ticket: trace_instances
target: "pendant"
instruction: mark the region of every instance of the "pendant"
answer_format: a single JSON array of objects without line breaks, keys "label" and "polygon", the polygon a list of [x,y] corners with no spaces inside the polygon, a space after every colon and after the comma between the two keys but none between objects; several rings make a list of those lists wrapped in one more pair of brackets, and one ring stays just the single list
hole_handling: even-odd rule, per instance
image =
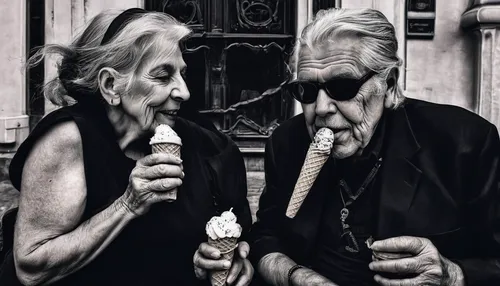
[{"label": "pendant", "polygon": [[349,214],[349,210],[346,207],[342,208],[340,213],[341,215],[340,217],[342,229],[343,233],[342,232],[341,238],[345,238],[348,245],[344,248],[348,251],[352,253],[356,253],[359,252],[359,246],[352,232],[351,232],[349,228],[350,228],[349,224],[345,223],[346,220]]},{"label": "pendant", "polygon": [[344,223],[347,218],[349,214],[349,210],[348,209],[344,207],[345,208],[342,208],[340,213],[341,215],[340,220],[341,218],[342,223]]}]

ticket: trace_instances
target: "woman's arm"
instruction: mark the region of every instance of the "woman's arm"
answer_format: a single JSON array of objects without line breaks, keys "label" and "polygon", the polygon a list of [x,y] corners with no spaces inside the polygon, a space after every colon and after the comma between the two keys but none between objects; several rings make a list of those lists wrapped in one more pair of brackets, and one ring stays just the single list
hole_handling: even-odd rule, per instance
[{"label": "woman's arm", "polygon": [[16,224],[14,242],[14,256],[17,276],[24,285],[40,285],[54,282],[78,270],[90,262],[106,248],[132,219],[147,212],[152,204],[169,198],[168,191],[181,185],[183,177],[179,159],[165,154],[153,154],[139,160],[130,177],[130,183],[124,194],[104,210],[84,222],[80,223],[85,208],[87,195],[83,158],[82,143],[78,128],[74,122],[66,122],[56,126],[36,143],[26,161],[23,171],[18,217]]},{"label": "woman's arm", "polygon": [[118,234],[134,216],[119,199],[106,209],[82,224],[78,226],[86,204],[86,189],[82,145],[78,128],[74,122],[66,122],[58,125],[42,137],[34,146],[24,165],[21,187],[18,216],[15,229],[14,248],[14,255],[17,274],[22,283],[28,285],[37,285],[58,280],[79,269],[88,263],[100,253]]}]

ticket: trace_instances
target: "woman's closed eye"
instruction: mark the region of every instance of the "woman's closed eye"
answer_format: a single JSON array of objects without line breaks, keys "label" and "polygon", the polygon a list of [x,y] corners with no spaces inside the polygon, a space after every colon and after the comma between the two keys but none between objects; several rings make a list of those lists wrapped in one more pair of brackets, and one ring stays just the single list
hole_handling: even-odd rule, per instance
[{"label": "woman's closed eye", "polygon": [[148,74],[149,78],[162,83],[170,83],[171,80],[175,72],[175,70],[173,66],[169,64],[162,64],[152,69]]},{"label": "woman's closed eye", "polygon": [[[161,73],[159,74],[158,74],[153,77],[151,77],[155,80],[160,81],[163,83],[169,83],[172,79],[172,75],[168,73]],[[185,80],[187,76],[187,71],[188,70],[184,69],[180,71],[180,76],[181,76],[183,80]]]},{"label": "woman's closed eye", "polygon": [[167,74],[163,75],[158,75],[154,78],[157,80],[162,82],[163,83],[168,83],[170,82],[172,78],[170,74]]}]

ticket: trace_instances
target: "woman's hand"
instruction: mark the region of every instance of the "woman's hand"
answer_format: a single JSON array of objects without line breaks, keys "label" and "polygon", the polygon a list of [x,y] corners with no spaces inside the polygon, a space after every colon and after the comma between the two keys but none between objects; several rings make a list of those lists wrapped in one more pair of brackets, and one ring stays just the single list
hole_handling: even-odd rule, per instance
[{"label": "woman's hand", "polygon": [[205,242],[201,243],[193,258],[195,273],[198,279],[207,279],[207,271],[217,271],[229,269],[229,272],[227,280],[227,285],[244,286],[249,285],[253,278],[254,270],[250,262],[247,258],[250,248],[248,242],[239,242],[238,246],[235,250],[235,253],[233,261],[221,260],[221,255],[219,250]]},{"label": "woman's hand", "polygon": [[147,212],[152,204],[162,201],[168,201],[172,199],[172,192],[182,184],[182,180],[184,176],[182,169],[181,159],[170,154],[156,153],[147,156],[137,161],[136,166],[132,171],[129,180],[129,184],[125,193],[122,199],[123,204],[132,212],[137,215],[141,215]]}]

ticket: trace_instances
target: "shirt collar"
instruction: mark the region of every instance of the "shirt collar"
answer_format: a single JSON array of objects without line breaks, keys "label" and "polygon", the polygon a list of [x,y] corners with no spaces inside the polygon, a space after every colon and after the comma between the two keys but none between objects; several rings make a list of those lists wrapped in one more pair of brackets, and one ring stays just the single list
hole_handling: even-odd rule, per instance
[{"label": "shirt collar", "polygon": [[374,156],[377,158],[379,158],[381,154],[382,147],[386,130],[386,116],[383,114],[377,126],[374,134],[370,142],[367,146],[366,150],[363,151],[363,153],[368,155],[369,156]]}]

